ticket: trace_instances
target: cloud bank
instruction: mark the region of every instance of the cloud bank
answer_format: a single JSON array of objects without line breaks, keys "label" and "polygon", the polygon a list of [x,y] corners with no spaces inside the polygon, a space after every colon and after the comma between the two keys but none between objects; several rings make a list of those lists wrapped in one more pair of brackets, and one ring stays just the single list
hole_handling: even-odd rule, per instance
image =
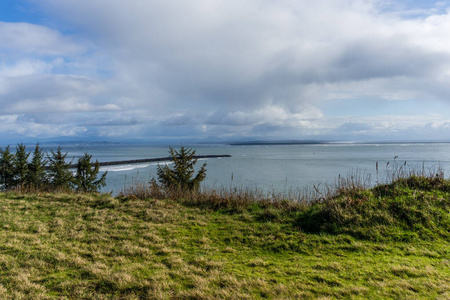
[{"label": "cloud bank", "polygon": [[349,0],[292,1],[238,0],[122,1],[79,0],[75,1],[42,0],[33,2],[40,7],[43,24],[0,22],[0,134],[7,136],[41,137],[62,136],[88,136],[104,140],[112,138],[171,139],[236,138],[325,139],[449,139],[450,61],[450,4],[444,1],[428,6],[405,6],[400,2]]}]

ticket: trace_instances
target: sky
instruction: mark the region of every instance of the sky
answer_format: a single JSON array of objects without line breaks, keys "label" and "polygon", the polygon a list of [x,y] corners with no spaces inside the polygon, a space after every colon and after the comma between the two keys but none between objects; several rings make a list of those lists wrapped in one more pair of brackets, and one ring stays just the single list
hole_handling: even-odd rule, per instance
[{"label": "sky", "polygon": [[116,141],[206,141],[259,140],[395,141],[416,140],[450,141],[450,1],[400,0],[173,0],[2,0],[0,4],[0,143],[55,140]]}]

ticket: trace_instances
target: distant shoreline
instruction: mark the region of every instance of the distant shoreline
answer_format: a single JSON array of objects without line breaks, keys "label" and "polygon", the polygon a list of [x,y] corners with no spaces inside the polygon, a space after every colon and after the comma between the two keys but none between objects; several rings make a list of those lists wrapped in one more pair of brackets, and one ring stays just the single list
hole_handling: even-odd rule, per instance
[{"label": "distant shoreline", "polygon": [[329,144],[333,145],[340,144],[349,145],[354,144],[365,145],[384,144],[388,145],[389,144],[394,144],[392,145],[399,144],[445,144],[450,143],[450,141],[363,141],[352,141],[348,142],[344,141],[320,141],[310,140],[312,141],[306,140],[308,141],[272,141],[274,142],[268,141],[252,141],[236,142],[228,143],[228,145],[233,146],[268,146],[275,145],[273,146],[280,145],[329,145]]},{"label": "distant shoreline", "polygon": [[266,141],[251,141],[247,142],[243,141],[245,142],[237,142],[229,143],[229,145],[234,146],[242,146],[271,145],[299,145],[318,144],[328,144],[332,142],[324,141],[272,141],[274,142]]}]

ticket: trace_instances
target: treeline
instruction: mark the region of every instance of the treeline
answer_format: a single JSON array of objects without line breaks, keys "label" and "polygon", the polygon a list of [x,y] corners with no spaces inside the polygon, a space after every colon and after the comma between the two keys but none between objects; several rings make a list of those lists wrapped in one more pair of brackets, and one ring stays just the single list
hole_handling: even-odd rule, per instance
[{"label": "treeline", "polygon": [[21,143],[17,145],[15,153],[12,153],[8,145],[4,150],[0,148],[0,190],[7,190],[34,191],[66,191],[89,192],[98,192],[100,188],[106,185],[105,181],[107,172],[103,173],[98,179],[100,165],[98,161],[92,162],[92,156],[87,153],[83,156],[79,158],[76,164],[76,172],[74,175],[70,169],[72,161],[66,162],[67,153],[63,153],[60,145],[56,151],[50,150],[50,153],[44,152],[38,143],[36,145],[30,161],[31,152],[27,152],[26,146]]}]

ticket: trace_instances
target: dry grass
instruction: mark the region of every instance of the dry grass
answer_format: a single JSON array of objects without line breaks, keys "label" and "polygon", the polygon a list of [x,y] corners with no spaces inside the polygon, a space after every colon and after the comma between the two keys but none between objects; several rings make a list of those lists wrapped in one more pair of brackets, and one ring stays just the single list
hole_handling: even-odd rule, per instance
[{"label": "dry grass", "polygon": [[313,201],[320,198],[322,194],[314,190],[290,191],[286,193],[277,192],[265,193],[257,189],[231,187],[209,188],[203,188],[199,190],[165,189],[155,183],[135,182],[125,187],[118,197],[120,199],[173,199],[191,206],[204,207],[215,209],[225,208],[242,210],[256,204],[263,207],[283,208],[289,210],[300,210]]},{"label": "dry grass", "polygon": [[405,163],[399,163],[395,159],[385,165],[383,174],[379,171],[378,162],[376,164],[376,178],[375,183],[372,175],[363,170],[357,169],[344,176],[339,175],[334,184],[314,186],[300,190],[290,190],[282,192],[264,192],[257,188],[252,189],[241,187],[225,186],[210,188],[204,187],[199,190],[173,189],[164,188],[153,179],[149,182],[136,180],[132,180],[131,184],[126,184],[120,194],[118,198],[137,199],[173,199],[189,205],[207,207],[214,209],[224,208],[241,210],[256,205],[264,207],[279,208],[286,210],[301,210],[314,203],[331,200],[343,194],[353,197],[354,195],[371,188],[375,185],[386,184],[412,177],[418,177],[444,179],[444,173],[440,166],[425,168],[425,164],[412,166]]},{"label": "dry grass", "polygon": [[108,195],[39,194],[27,195],[8,193],[0,196],[0,298],[5,299],[256,299],[260,298],[279,299],[339,299],[343,298],[378,299],[406,297],[417,299],[424,298],[444,298],[450,294],[449,244],[445,239],[432,242],[396,243],[380,243],[356,240],[352,237],[305,234],[292,227],[265,219],[252,210],[232,213],[183,205],[171,200],[116,199]]}]

